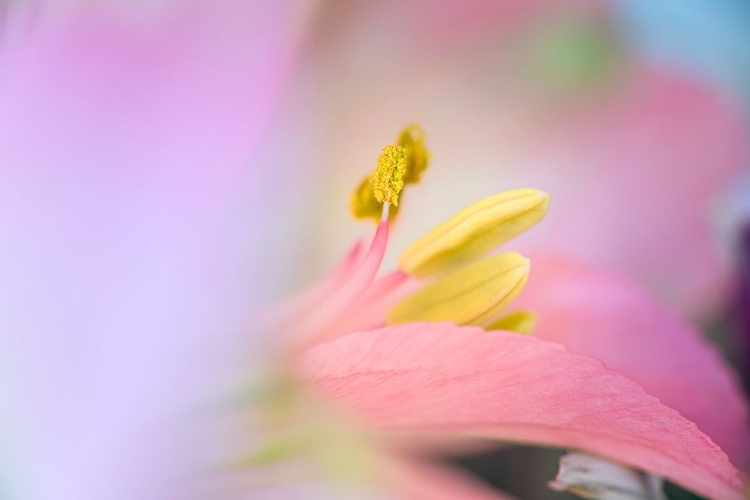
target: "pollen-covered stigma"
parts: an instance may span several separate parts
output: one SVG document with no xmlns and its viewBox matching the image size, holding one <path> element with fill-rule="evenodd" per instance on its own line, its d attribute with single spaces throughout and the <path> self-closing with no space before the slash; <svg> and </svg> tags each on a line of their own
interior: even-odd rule
<svg viewBox="0 0 750 500">
<path fill-rule="evenodd" d="M 388 217 L 395 218 L 397 214 L 402 191 L 405 185 L 417 183 L 428 166 L 429 154 L 424 144 L 424 135 L 421 127 L 414 125 L 409 125 L 400 134 L 396 145 L 387 145 L 378 159 L 377 165 L 374 171 L 364 177 L 352 194 L 350 200 L 350 205 L 353 216 L 359 219 L 372 219 L 378 223 L 384 212 L 388 212 Z"/>
</svg>

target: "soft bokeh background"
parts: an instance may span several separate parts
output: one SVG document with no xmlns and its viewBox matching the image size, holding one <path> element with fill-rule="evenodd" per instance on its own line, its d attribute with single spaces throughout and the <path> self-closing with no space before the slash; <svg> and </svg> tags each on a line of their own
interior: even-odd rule
<svg viewBox="0 0 750 500">
<path fill-rule="evenodd" d="M 688 1 L 524 0 L 213 2 L 163 0 L 158 2 L 1 2 L 0 145 L 2 249 L 2 417 L 0 465 L 7 498 L 73 498 L 133 498 L 128 488 L 146 476 L 175 475 L 206 458 L 162 428 L 224 386 L 213 380 L 262 361 L 266 340 L 243 330 L 253 306 L 282 296 L 325 274 L 356 236 L 370 233 L 370 225 L 349 217 L 348 194 L 404 124 L 415 122 L 424 126 L 433 161 L 423 183 L 406 194 L 387 263 L 393 264 L 406 243 L 474 199 L 513 187 L 538 187 L 553 194 L 550 217 L 513 247 L 530 254 L 565 254 L 627 273 L 662 301 L 696 323 L 721 344 L 739 368 L 746 370 L 750 343 L 749 259 L 750 191 L 747 124 L 750 113 L 750 5 L 742 0 Z M 553 466 L 532 481 L 518 480 L 512 464 L 547 461 L 530 450 L 518 456 L 494 456 L 470 464 L 494 481 L 536 499 Z"/>
</svg>

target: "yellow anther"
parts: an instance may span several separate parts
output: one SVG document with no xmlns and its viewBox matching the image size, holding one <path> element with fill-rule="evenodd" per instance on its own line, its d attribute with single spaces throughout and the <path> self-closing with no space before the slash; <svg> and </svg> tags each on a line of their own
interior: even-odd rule
<svg viewBox="0 0 750 500">
<path fill-rule="evenodd" d="M 428 165 L 429 153 L 424 144 L 424 133 L 419 125 L 409 125 L 401 133 L 398 138 L 398 144 L 386 146 L 378 160 L 378 164 L 374 172 L 364 178 L 352 194 L 350 200 L 351 211 L 355 218 L 362 219 L 372 218 L 377 222 L 381 220 L 383 209 L 383 203 L 389 202 L 388 216 L 391 220 L 397 215 L 401 192 L 405 184 L 417 183 Z"/>
<path fill-rule="evenodd" d="M 415 183 L 419 182 L 422 173 L 427 169 L 429 160 L 429 153 L 424 144 L 424 133 L 421 127 L 417 125 L 408 125 L 401 133 L 398 139 L 398 145 L 404 148 L 406 152 L 406 173 L 403 180 L 407 184 Z"/>
<path fill-rule="evenodd" d="M 352 194 L 350 200 L 350 205 L 351 211 L 355 218 L 360 219 L 372 219 L 377 223 L 382 219 L 383 204 L 377 201 L 372 188 L 371 177 L 369 174 L 361 182 Z M 399 206 L 389 206 L 389 219 L 393 219 L 398 214 Z"/>
<path fill-rule="evenodd" d="M 372 175 L 371 180 L 373 193 L 376 200 L 381 203 L 388 203 L 394 206 L 398 206 L 399 195 L 404 185 L 404 177 L 406 173 L 406 150 L 400 146 L 389 145 L 384 148 L 382 153 L 378 159 L 378 163 L 376 168 Z"/>
<path fill-rule="evenodd" d="M 458 264 L 479 256 L 494 248 L 531 227 L 544 217 L 548 210 L 550 197 L 547 193 L 533 189 L 517 189 L 499 193 L 468 206 L 455 215 L 434 228 L 407 248 L 402 254 L 399 261 L 400 267 L 407 273 L 416 277 L 427 277 L 446 270 Z"/>
<path fill-rule="evenodd" d="M 530 261 L 516 252 L 506 252 L 487 257 L 470 263 L 447 273 L 397 304 L 390 310 L 386 317 L 387 324 L 397 324 L 416 321 L 450 321 L 459 324 L 470 324 L 481 325 L 495 317 L 519 294 L 527 281 L 530 268 Z"/>
<path fill-rule="evenodd" d="M 484 327 L 487 331 L 496 330 L 503 330 L 526 334 L 532 334 L 535 328 L 537 321 L 537 315 L 529 311 L 522 310 L 518 310 L 503 316 Z"/>
</svg>

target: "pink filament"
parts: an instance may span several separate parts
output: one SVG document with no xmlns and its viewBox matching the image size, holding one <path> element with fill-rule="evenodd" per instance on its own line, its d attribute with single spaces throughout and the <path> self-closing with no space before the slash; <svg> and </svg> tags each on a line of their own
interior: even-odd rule
<svg viewBox="0 0 750 500">
<path fill-rule="evenodd" d="M 376 280 L 369 288 L 362 298 L 361 302 L 368 302 L 378 300 L 391 293 L 411 278 L 404 272 L 400 268 Z"/>
<path fill-rule="evenodd" d="M 367 254 L 359 264 L 345 274 L 342 283 L 306 317 L 301 320 L 300 329 L 304 331 L 304 342 L 317 341 L 328 339 L 340 333 L 340 328 L 336 325 L 342 317 L 346 315 L 349 309 L 357 303 L 373 282 L 382 262 L 387 245 L 390 224 L 386 221 L 380 221 Z"/>
<path fill-rule="evenodd" d="M 304 315 L 309 313 L 312 309 L 325 301 L 329 295 L 333 294 L 345 284 L 361 259 L 364 249 L 364 242 L 360 240 L 353 245 L 342 260 L 332 272 L 311 287 L 285 302 L 272 312 L 278 323 L 287 323 L 298 320 Z"/>
<path fill-rule="evenodd" d="M 362 331 L 381 327 L 385 325 L 384 319 L 389 309 L 398 301 L 417 290 L 423 285 L 423 281 L 411 277 L 399 269 L 377 280 L 363 296 L 353 306 L 349 308 L 346 315 L 337 324 L 337 331 L 347 332 Z"/>
</svg>

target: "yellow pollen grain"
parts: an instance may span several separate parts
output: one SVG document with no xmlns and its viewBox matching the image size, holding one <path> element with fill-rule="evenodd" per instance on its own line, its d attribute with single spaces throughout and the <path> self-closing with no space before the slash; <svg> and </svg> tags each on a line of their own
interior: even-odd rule
<svg viewBox="0 0 750 500">
<path fill-rule="evenodd" d="M 404 177 L 406 173 L 406 151 L 402 146 L 389 145 L 384 148 L 382 153 L 378 159 L 378 164 L 371 178 L 372 190 L 376 200 L 381 203 L 388 203 L 394 206 L 398 206 L 399 195 L 404 185 Z"/>
</svg>

